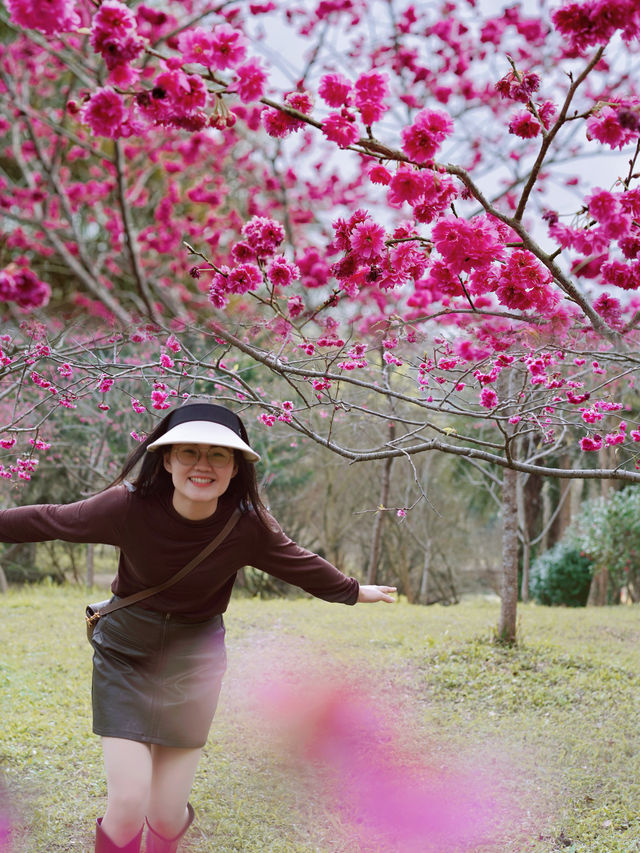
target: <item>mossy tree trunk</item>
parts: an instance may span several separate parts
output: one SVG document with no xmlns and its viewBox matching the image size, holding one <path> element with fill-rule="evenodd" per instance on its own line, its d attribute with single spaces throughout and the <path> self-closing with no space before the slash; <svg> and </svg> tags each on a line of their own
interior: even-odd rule
<svg viewBox="0 0 640 853">
<path fill-rule="evenodd" d="M 501 607 L 498 631 L 498 642 L 506 644 L 515 644 L 517 629 L 518 577 L 518 519 L 517 486 L 518 473 L 510 469 L 504 469 L 502 484 L 503 545 L 502 549 L 503 565 L 501 588 Z"/>
<path fill-rule="evenodd" d="M 391 479 L 391 473 L 393 462 L 393 457 L 389 457 L 384 461 L 381 485 L 379 506 L 375 516 L 374 526 L 372 534 L 372 542 L 369 562 L 367 574 L 367 584 L 375 584 L 377 580 L 378 565 L 380 556 L 382 531 L 387 505 L 389 499 Z M 392 442 L 395 437 L 395 423 L 389 422 L 389 441 Z"/>
</svg>

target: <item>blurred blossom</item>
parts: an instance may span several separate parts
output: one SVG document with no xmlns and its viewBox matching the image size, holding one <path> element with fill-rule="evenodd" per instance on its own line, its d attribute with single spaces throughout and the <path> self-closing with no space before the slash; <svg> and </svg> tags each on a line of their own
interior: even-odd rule
<svg viewBox="0 0 640 853">
<path fill-rule="evenodd" d="M 486 770 L 490 760 L 469 761 L 467 766 L 443 767 L 441 762 L 426 758 L 423 750 L 424 736 L 416 734 L 415 742 L 422 746 L 409 749 L 405 745 L 412 740 L 401 715 L 381 710 L 381 702 L 359 686 L 350 685 L 348 676 L 335 672 L 325 678 L 317 675 L 301 679 L 295 684 L 271 674 L 269 684 L 260 690 L 258 698 L 262 722 L 270 721 L 287 755 L 307 775 L 310 771 L 318 778 L 328 813 L 338 814 L 361 845 L 373 844 L 376 850 L 387 853 L 437 853 L 472 850 L 496 834 L 499 814 L 513 826 L 517 815 L 513 806 L 499 800 L 497 774 L 493 782 Z M 307 660 L 304 672 L 318 671 L 319 667 Z"/>
<path fill-rule="evenodd" d="M 10 853 L 11 847 L 11 823 L 9 813 L 9 805 L 8 796 L 0 781 L 0 853 Z"/>
</svg>

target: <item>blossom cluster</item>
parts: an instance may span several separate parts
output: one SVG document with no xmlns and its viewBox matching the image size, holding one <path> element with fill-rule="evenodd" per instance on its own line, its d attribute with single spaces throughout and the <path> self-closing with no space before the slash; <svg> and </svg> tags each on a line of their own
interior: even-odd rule
<svg viewBox="0 0 640 853">
<path fill-rule="evenodd" d="M 402 149 L 409 158 L 417 163 L 424 164 L 432 161 L 437 151 L 446 138 L 451 135 L 453 128 L 453 122 L 449 115 L 441 111 L 426 109 L 416 115 L 411 125 L 402 130 Z"/>
<path fill-rule="evenodd" d="M 566 3 L 552 13 L 552 21 L 559 32 L 568 39 L 568 47 L 567 51 L 569 55 L 580 55 L 589 47 L 608 44 L 616 31 L 621 31 L 622 37 L 627 41 L 640 36 L 640 8 L 635 0 L 583 0 L 583 2 L 572 2 Z"/>
<path fill-rule="evenodd" d="M 331 267 L 331 272 L 340 282 L 342 289 L 351 295 L 357 294 L 361 288 L 375 284 L 376 288 L 383 291 L 395 288 L 410 281 L 416 282 L 425 271 L 428 261 L 414 228 L 410 225 L 399 225 L 389 236 L 382 226 L 374 222 L 365 210 L 357 209 L 348 220 L 338 219 L 333 223 L 334 238 L 330 248 L 344 253 L 343 257 Z"/>
<path fill-rule="evenodd" d="M 621 149 L 635 141 L 640 137 L 640 101 L 636 99 L 631 99 L 625 102 L 610 103 L 597 109 L 587 122 L 586 127 L 587 138 L 596 140 L 613 149 Z"/>
<path fill-rule="evenodd" d="M 322 131 L 326 137 L 342 148 L 347 148 L 358 141 L 361 135 L 358 119 L 367 127 L 379 121 L 389 109 L 387 98 L 389 94 L 389 79 L 387 73 L 372 71 L 359 75 L 354 84 L 338 72 L 325 75 L 320 80 L 318 92 L 323 101 L 334 110 L 322 121 Z"/>
<path fill-rule="evenodd" d="M 230 254 L 235 266 L 224 265 L 216 269 L 209 288 L 209 300 L 218 308 L 225 307 L 229 295 L 236 294 L 241 295 L 258 289 L 264 281 L 263 269 L 260 265 L 267 259 L 266 278 L 275 287 L 287 287 L 301 276 L 300 268 L 284 256 L 275 254 L 285 237 L 284 227 L 278 222 L 268 217 L 255 216 L 241 227 L 243 239 L 233 245 Z"/>
<path fill-rule="evenodd" d="M 6 465 L 0 463 L 0 478 L 7 480 L 12 480 L 15 474 L 20 480 L 29 481 L 31 477 L 38 465 L 39 459 L 31 457 L 25 459 L 18 457 L 14 464 Z"/>
<path fill-rule="evenodd" d="M 46 34 L 56 34 L 73 30 L 80 26 L 81 22 L 74 0 L 52 0 L 46 3 L 41 3 L 36 0 L 5 0 L 9 12 L 11 21 L 19 26 L 29 29 L 35 29 Z"/>
<path fill-rule="evenodd" d="M 175 18 L 141 5 L 134 14 L 121 0 L 102 0 L 91 22 L 90 47 L 103 58 L 109 72 L 106 84 L 96 89 L 79 105 L 70 100 L 68 111 L 77 115 L 97 135 L 114 138 L 145 134 L 149 124 L 181 128 L 195 133 L 209 125 L 221 129 L 233 125 L 235 117 L 217 96 L 210 114 L 207 87 L 200 73 L 190 73 L 186 66 L 203 66 L 213 73 L 220 71 L 230 73 L 229 90 L 236 93 L 244 104 L 259 99 L 264 93 L 267 77 L 259 61 L 247 57 L 247 43 L 242 33 L 227 24 L 218 24 L 209 29 L 196 26 L 184 30 L 171 42 L 180 55 L 161 61 L 161 69 L 148 87 L 140 88 L 140 79 L 149 77 L 149 70 L 136 61 L 176 22 Z M 47 6 L 46 14 L 40 16 L 37 11 L 42 5 L 33 0 L 11 0 L 10 10 L 15 23 L 51 33 L 77 28 L 81 22 L 68 0 L 59 0 Z M 123 94 L 122 89 L 136 89 L 134 98 Z"/>
<path fill-rule="evenodd" d="M 132 11 L 119 0 L 103 0 L 92 21 L 90 40 L 92 48 L 103 57 L 107 66 L 111 73 L 111 81 L 119 83 L 133 83 L 137 78 L 137 74 L 130 69 L 130 63 L 139 57 L 145 46 L 144 40 L 138 35 L 136 19 Z"/>
<path fill-rule="evenodd" d="M 13 264 L 0 272 L 0 302 L 14 302 L 24 310 L 31 310 L 44 307 L 48 303 L 51 293 L 51 289 L 49 285 L 41 280 L 32 270 L 25 266 L 18 266 Z"/>
<path fill-rule="evenodd" d="M 387 200 L 391 206 L 400 206 L 406 203 L 411 207 L 415 221 L 422 223 L 429 223 L 437 219 L 450 205 L 459 194 L 459 189 L 452 179 L 436 169 L 419 169 L 402 165 L 391 175 L 382 167 L 377 167 L 368 174 L 372 181 L 388 185 Z"/>
<path fill-rule="evenodd" d="M 547 214 L 550 235 L 565 249 L 574 250 L 578 256 L 572 266 L 574 274 L 584 278 L 598 279 L 601 284 L 624 290 L 637 290 L 640 285 L 640 189 L 636 188 L 618 192 L 596 188 L 585 198 L 590 219 L 584 227 L 572 227 L 562 224 L 554 213 Z M 618 327 L 621 321 L 621 306 L 619 301 L 607 293 L 597 299 L 596 308 L 603 317 Z"/>
</svg>

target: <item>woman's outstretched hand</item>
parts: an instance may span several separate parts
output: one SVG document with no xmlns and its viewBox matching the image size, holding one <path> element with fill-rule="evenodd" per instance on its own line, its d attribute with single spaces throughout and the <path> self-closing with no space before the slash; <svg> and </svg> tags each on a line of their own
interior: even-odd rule
<svg viewBox="0 0 640 853">
<path fill-rule="evenodd" d="M 398 591 L 396 587 L 372 585 L 361 585 L 359 589 L 358 602 L 371 603 L 380 601 L 384 601 L 390 603 L 395 603 L 395 598 L 390 594 Z"/>
</svg>

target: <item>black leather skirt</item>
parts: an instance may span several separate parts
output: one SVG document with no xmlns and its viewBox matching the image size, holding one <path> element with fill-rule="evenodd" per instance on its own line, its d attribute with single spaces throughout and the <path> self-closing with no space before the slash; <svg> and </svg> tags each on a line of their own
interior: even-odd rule
<svg viewBox="0 0 640 853">
<path fill-rule="evenodd" d="M 184 748 L 195 748 L 204 746 L 216 708 L 226 664 L 223 620 L 221 614 L 203 622 L 195 622 L 167 613 L 158 613 L 133 605 L 101 617 L 93 633 L 92 644 L 94 649 L 92 690 L 93 732 L 99 735 Z"/>
</svg>

